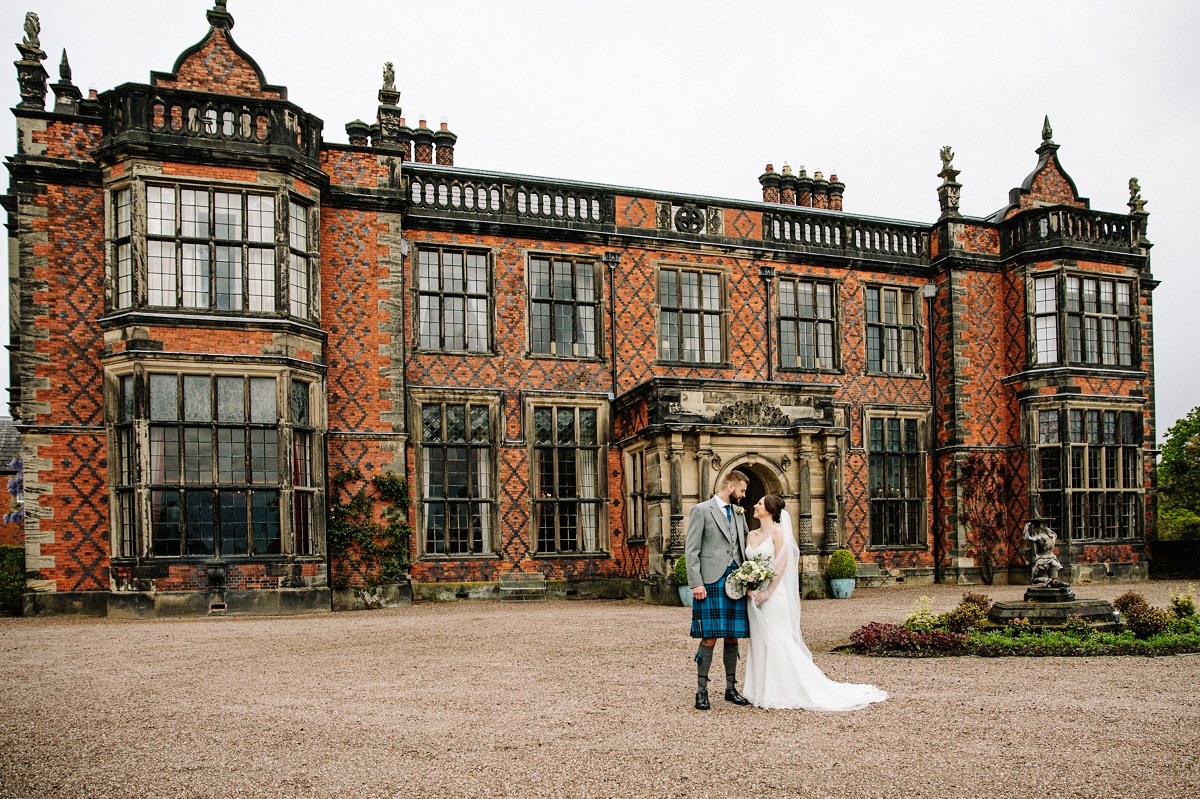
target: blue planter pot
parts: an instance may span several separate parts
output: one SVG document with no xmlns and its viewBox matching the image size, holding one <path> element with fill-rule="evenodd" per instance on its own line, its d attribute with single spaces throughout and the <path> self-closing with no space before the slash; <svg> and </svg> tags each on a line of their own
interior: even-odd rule
<svg viewBox="0 0 1200 799">
<path fill-rule="evenodd" d="M 850 598 L 856 583 L 855 578 L 834 579 L 830 578 L 831 591 L 835 599 L 846 599 Z"/>
<path fill-rule="evenodd" d="M 693 604 L 693 598 L 692 589 L 687 586 L 677 586 L 677 587 L 682 605 L 686 608 L 691 608 Z"/>
</svg>

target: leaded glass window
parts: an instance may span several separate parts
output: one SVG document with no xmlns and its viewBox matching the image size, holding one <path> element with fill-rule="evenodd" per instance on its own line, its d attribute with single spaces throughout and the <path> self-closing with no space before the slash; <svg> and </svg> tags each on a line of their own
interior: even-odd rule
<svg viewBox="0 0 1200 799">
<path fill-rule="evenodd" d="M 869 501 L 870 542 L 873 547 L 916 547 L 925 545 L 925 528 L 923 514 L 926 480 L 926 459 L 917 419 L 898 417 L 870 417 L 868 421 Z"/>
<path fill-rule="evenodd" d="M 599 275 L 595 262 L 539 255 L 530 257 L 530 351 L 537 354 L 551 354 L 564 357 L 597 357 L 600 332 Z"/>
<path fill-rule="evenodd" d="M 494 496 L 493 483 L 494 442 L 489 405 L 465 403 L 426 403 L 421 405 L 421 451 L 423 522 L 423 540 L 426 555 L 466 555 L 490 553 L 493 549 L 492 526 Z"/>
<path fill-rule="evenodd" d="M 533 410 L 535 473 L 535 511 L 538 551 L 542 553 L 597 552 L 600 548 L 600 516 L 603 503 L 599 490 L 600 468 L 600 444 L 596 409 L 553 406 L 535 406 Z"/>
</svg>

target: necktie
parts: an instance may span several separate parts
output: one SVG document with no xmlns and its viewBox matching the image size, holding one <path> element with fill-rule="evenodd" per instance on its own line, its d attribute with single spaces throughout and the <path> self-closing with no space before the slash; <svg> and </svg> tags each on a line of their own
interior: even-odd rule
<svg viewBox="0 0 1200 799">
<path fill-rule="evenodd" d="M 732 512 L 730 503 L 725 505 L 725 510 L 728 522 L 732 524 Z"/>
</svg>

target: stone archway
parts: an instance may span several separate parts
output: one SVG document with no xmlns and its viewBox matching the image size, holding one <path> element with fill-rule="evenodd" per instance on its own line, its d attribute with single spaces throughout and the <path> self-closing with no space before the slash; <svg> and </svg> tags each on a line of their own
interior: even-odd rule
<svg viewBox="0 0 1200 799">
<path fill-rule="evenodd" d="M 745 497 L 741 504 L 746 512 L 746 519 L 749 529 L 753 530 L 759 528 L 759 521 L 753 517 L 753 508 L 762 497 L 768 494 L 778 494 L 781 490 L 779 482 L 767 467 L 761 464 L 746 464 L 738 464 L 733 468 L 747 475 L 749 481 Z"/>
</svg>

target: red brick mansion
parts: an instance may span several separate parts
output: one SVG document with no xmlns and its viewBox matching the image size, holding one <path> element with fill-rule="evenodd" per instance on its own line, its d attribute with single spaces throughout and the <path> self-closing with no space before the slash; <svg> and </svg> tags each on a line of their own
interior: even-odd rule
<svg viewBox="0 0 1200 799">
<path fill-rule="evenodd" d="M 847 213 L 838 176 L 766 167 L 760 202 L 498 173 L 455 164 L 456 134 L 404 119 L 390 64 L 384 71 L 375 121 L 346 124 L 348 144 L 326 141 L 322 120 L 292 103 L 233 38 L 225 1 L 207 11 L 208 31 L 165 72 L 84 97 L 64 62 L 51 80 L 35 16 L 18 46 L 18 152 L 8 158 L 11 407 L 21 438 L 28 611 L 131 615 L 328 610 L 337 591 L 395 578 L 346 553 L 344 508 L 359 489 L 375 499 L 366 516 L 400 523 L 403 579 L 417 596 L 491 595 L 508 575 L 540 575 L 557 595 L 670 597 L 669 566 L 682 551 L 687 512 L 735 468 L 751 478 L 746 507 L 768 492 L 786 498 L 804 558 L 803 590 L 820 593 L 828 553 L 847 547 L 873 582 L 976 582 L 1021 572 L 1020 528 L 1032 513 L 1051 520 L 1066 578 L 1145 577 L 1144 544 L 1154 522 L 1153 289 L 1144 203 L 1133 180 L 1127 211 L 1094 211 L 1065 170 L 1047 120 L 1028 175 L 991 217 L 962 216 L 952 151 L 942 150 L 939 218 L 920 224 Z M 380 475 L 402 477 L 403 498 L 381 490 Z"/>
</svg>

